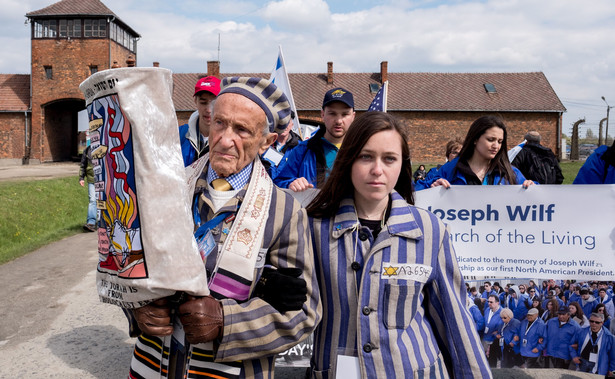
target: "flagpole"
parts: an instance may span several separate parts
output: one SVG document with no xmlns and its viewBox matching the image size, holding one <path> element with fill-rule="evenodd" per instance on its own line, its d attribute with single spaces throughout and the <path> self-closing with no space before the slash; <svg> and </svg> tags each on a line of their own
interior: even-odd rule
<svg viewBox="0 0 615 379">
<path fill-rule="evenodd" d="M 283 69 L 284 78 L 281 78 L 285 81 L 287 89 L 284 91 L 288 99 L 291 109 L 294 113 L 295 117 L 293 120 L 294 125 L 293 129 L 299 132 L 300 137 L 303 141 L 304 137 L 303 134 L 304 134 L 300 124 L 298 115 L 293 97 L 289 79 L 285 64 L 285 62 L 281 45 L 279 45 L 279 54 L 278 58 L 280 65 Z M 270 79 L 274 79 L 274 73 L 277 71 L 278 65 L 277 62 L 275 67 Z"/>
<path fill-rule="evenodd" d="M 383 108 L 385 113 L 387 112 L 388 102 L 388 80 L 384 82 L 383 87 L 384 85 L 383 98 Z"/>
</svg>

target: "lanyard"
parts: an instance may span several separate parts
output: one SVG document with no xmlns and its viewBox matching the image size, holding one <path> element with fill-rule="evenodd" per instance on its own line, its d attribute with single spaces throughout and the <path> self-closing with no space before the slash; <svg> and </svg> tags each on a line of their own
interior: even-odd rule
<svg viewBox="0 0 615 379">
<path fill-rule="evenodd" d="M 527 326 L 525 333 L 525 336 L 527 336 L 529 329 L 531 329 L 532 326 L 535 326 L 533 325 L 537 322 L 535 321 L 530 324 L 528 324 L 528 328 Z"/>
<path fill-rule="evenodd" d="M 234 212 L 224 212 L 220 214 L 214 218 L 208 221 L 204 224 L 200 225 L 201 218 L 197 208 L 198 208 L 198 196 L 196 196 L 194 201 L 193 210 L 193 215 L 195 224 L 199 226 L 194 233 L 195 238 L 198 240 L 210 230 L 218 225 L 227 217 Z"/>
</svg>

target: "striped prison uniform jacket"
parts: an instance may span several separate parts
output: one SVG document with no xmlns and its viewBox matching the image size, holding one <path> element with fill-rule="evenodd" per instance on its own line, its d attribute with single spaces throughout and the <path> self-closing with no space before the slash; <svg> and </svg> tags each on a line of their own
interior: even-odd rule
<svg viewBox="0 0 615 379">
<path fill-rule="evenodd" d="M 320 319 L 321 303 L 313 266 L 313 252 L 306 212 L 291 195 L 274 186 L 262 244 L 262 248 L 267 250 L 265 264 L 277 267 L 297 267 L 303 270 L 302 278 L 307 282 L 307 300 L 300 311 L 290 311 L 282 314 L 262 299 L 251 296 L 247 301 L 240 303 L 232 299 L 222 299 L 224 318 L 223 339 L 210 348 L 205 344 L 194 345 L 186 366 L 186 378 L 273 378 L 275 354 L 285 351 L 308 337 Z M 136 343 L 130 374 L 132 378 L 166 378 L 168 373 L 169 356 L 171 337 L 159 338 L 142 335 Z M 202 192 L 198 203 L 202 220 L 211 219 L 221 213 L 229 211 L 236 212 L 246 194 L 247 185 L 233 198 L 214 214 L 210 197 L 199 179 L 195 193 Z M 231 374 L 233 370 L 200 369 L 201 361 L 214 361 L 241 368 L 238 375 Z M 215 259 L 217 248 L 223 243 L 226 236 L 221 230 L 231 227 L 233 219 L 212 230 L 217 246 L 209 256 Z M 251 294 L 262 272 L 261 267 L 255 269 L 255 279 L 251 288 Z"/>
<path fill-rule="evenodd" d="M 465 305 L 467 296 L 464 283 L 449 236 L 444 224 L 432 213 L 409 205 L 397 192 L 392 192 L 390 215 L 383 229 L 374 240 L 370 229 L 360 226 L 352 199 L 343 200 L 335 216 L 328 219 L 309 219 L 313 234 L 317 274 L 323 305 L 323 317 L 315 332 L 312 365 L 312 376 L 318 378 L 334 378 L 338 355 L 358 356 L 362 378 L 372 378 L 491 378 L 491 372 L 472 318 Z M 432 268 L 427 276 L 425 268 Z"/>
</svg>

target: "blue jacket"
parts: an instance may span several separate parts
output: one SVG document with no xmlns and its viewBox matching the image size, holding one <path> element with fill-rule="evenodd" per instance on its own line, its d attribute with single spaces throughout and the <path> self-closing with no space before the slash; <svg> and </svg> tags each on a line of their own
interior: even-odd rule
<svg viewBox="0 0 615 379">
<path fill-rule="evenodd" d="M 615 337 L 606 328 L 602 327 L 599 333 L 597 344 L 599 345 L 598 352 L 598 360 L 595 374 L 605 375 L 610 371 L 615 371 L 615 352 L 614 341 Z M 580 357 L 583 350 L 587 343 L 591 343 L 591 328 L 580 328 L 572 342 L 578 346 L 576 350 L 571 346 L 569 347 L 571 357 Z"/>
<path fill-rule="evenodd" d="M 478 332 L 480 336 L 483 333 L 485 325 L 485 320 L 479 309 L 477 305 L 473 304 L 469 309 L 470 312 L 474 320 L 476 327 L 477 332 Z"/>
<path fill-rule="evenodd" d="M 505 307 L 511 309 L 513 312 L 514 318 L 521 321 L 525 318 L 529 309 L 526 305 L 526 298 L 515 299 L 511 296 L 508 296 L 506 302 Z M 515 305 L 515 300 L 517 301 Z"/>
<path fill-rule="evenodd" d="M 609 147 L 606 145 L 602 145 L 595 150 L 587 159 L 577 174 L 576 178 L 574 179 L 573 184 L 615 184 L 615 167 L 611 165 L 605 168 L 606 162 L 602 159 L 602 157 Z"/>
<path fill-rule="evenodd" d="M 502 324 L 499 333 L 504 339 L 503 345 L 501 345 L 503 350 L 504 345 L 509 345 L 511 342 L 513 345 L 514 353 L 519 354 L 520 352 L 520 340 L 515 342 L 514 337 L 519 335 L 519 329 L 522 322 L 514 318 L 509 321 L 509 324 Z"/>
<path fill-rule="evenodd" d="M 198 123 L 199 118 L 198 112 L 195 111 L 191 116 L 188 123 L 180 126 L 179 129 L 179 133 L 181 149 L 184 162 L 184 166 L 188 166 L 194 162 L 208 150 L 207 139 L 200 134 Z M 197 147 L 198 145 L 200 148 L 200 153 Z"/>
<path fill-rule="evenodd" d="M 560 322 L 558 318 L 549 319 L 546 324 L 547 331 L 546 344 L 546 355 L 567 360 L 574 358 L 570 354 L 570 346 L 577 333 L 581 329 L 577 322 L 570 318 L 568 322 L 560 326 Z"/>
<path fill-rule="evenodd" d="M 519 332 L 520 344 L 521 342 L 520 354 L 524 357 L 539 357 L 546 344 L 546 332 L 545 323 L 539 318 L 536 319 L 528 329 L 528 322 L 527 318 L 521 322 Z M 538 352 L 535 353 L 531 350 L 538 348 Z M 538 342 L 541 338 L 543 339 L 542 343 Z"/>
<path fill-rule="evenodd" d="M 464 175 L 458 170 L 456 170 L 456 166 L 460 158 L 456 158 L 451 161 L 443 165 L 431 178 L 427 178 L 424 180 L 420 180 L 415 183 L 415 191 L 424 190 L 422 189 L 430 188 L 432 183 L 434 183 L 437 179 L 442 178 L 446 179 L 451 185 L 467 185 L 467 181 Z M 516 176 L 516 183 L 512 184 L 522 184 L 526 179 L 520 171 L 516 167 L 512 166 L 512 168 Z M 500 180 L 502 179 L 499 174 L 495 174 L 494 179 L 494 183 L 503 184 L 511 184 Z"/>
<path fill-rule="evenodd" d="M 581 299 L 580 304 L 582 308 L 584 313 L 588 319 L 595 308 L 598 303 L 598 302 L 594 297 L 593 295 L 589 295 L 589 296 L 588 300 L 585 300 Z"/>
<path fill-rule="evenodd" d="M 487 305 L 484 311 L 485 328 L 485 332 L 483 340 L 487 342 L 492 342 L 495 340 L 496 336 L 499 332 L 503 323 L 502 318 L 501 320 L 500 313 L 503 307 L 499 307 L 497 311 L 493 315 L 489 321 L 489 314 L 491 310 Z"/>
</svg>

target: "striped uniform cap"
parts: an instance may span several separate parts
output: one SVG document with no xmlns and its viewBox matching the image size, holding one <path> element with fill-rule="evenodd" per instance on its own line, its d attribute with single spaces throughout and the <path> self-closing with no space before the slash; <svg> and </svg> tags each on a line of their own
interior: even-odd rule
<svg viewBox="0 0 615 379">
<path fill-rule="evenodd" d="M 280 133 L 284 131 L 288 125 L 291 119 L 291 109 L 287 98 L 283 91 L 271 82 L 263 78 L 245 77 L 227 77 L 222 80 L 222 88 L 219 95 L 226 93 L 233 93 L 243 95 L 257 104 L 266 114 L 270 132 Z"/>
</svg>

